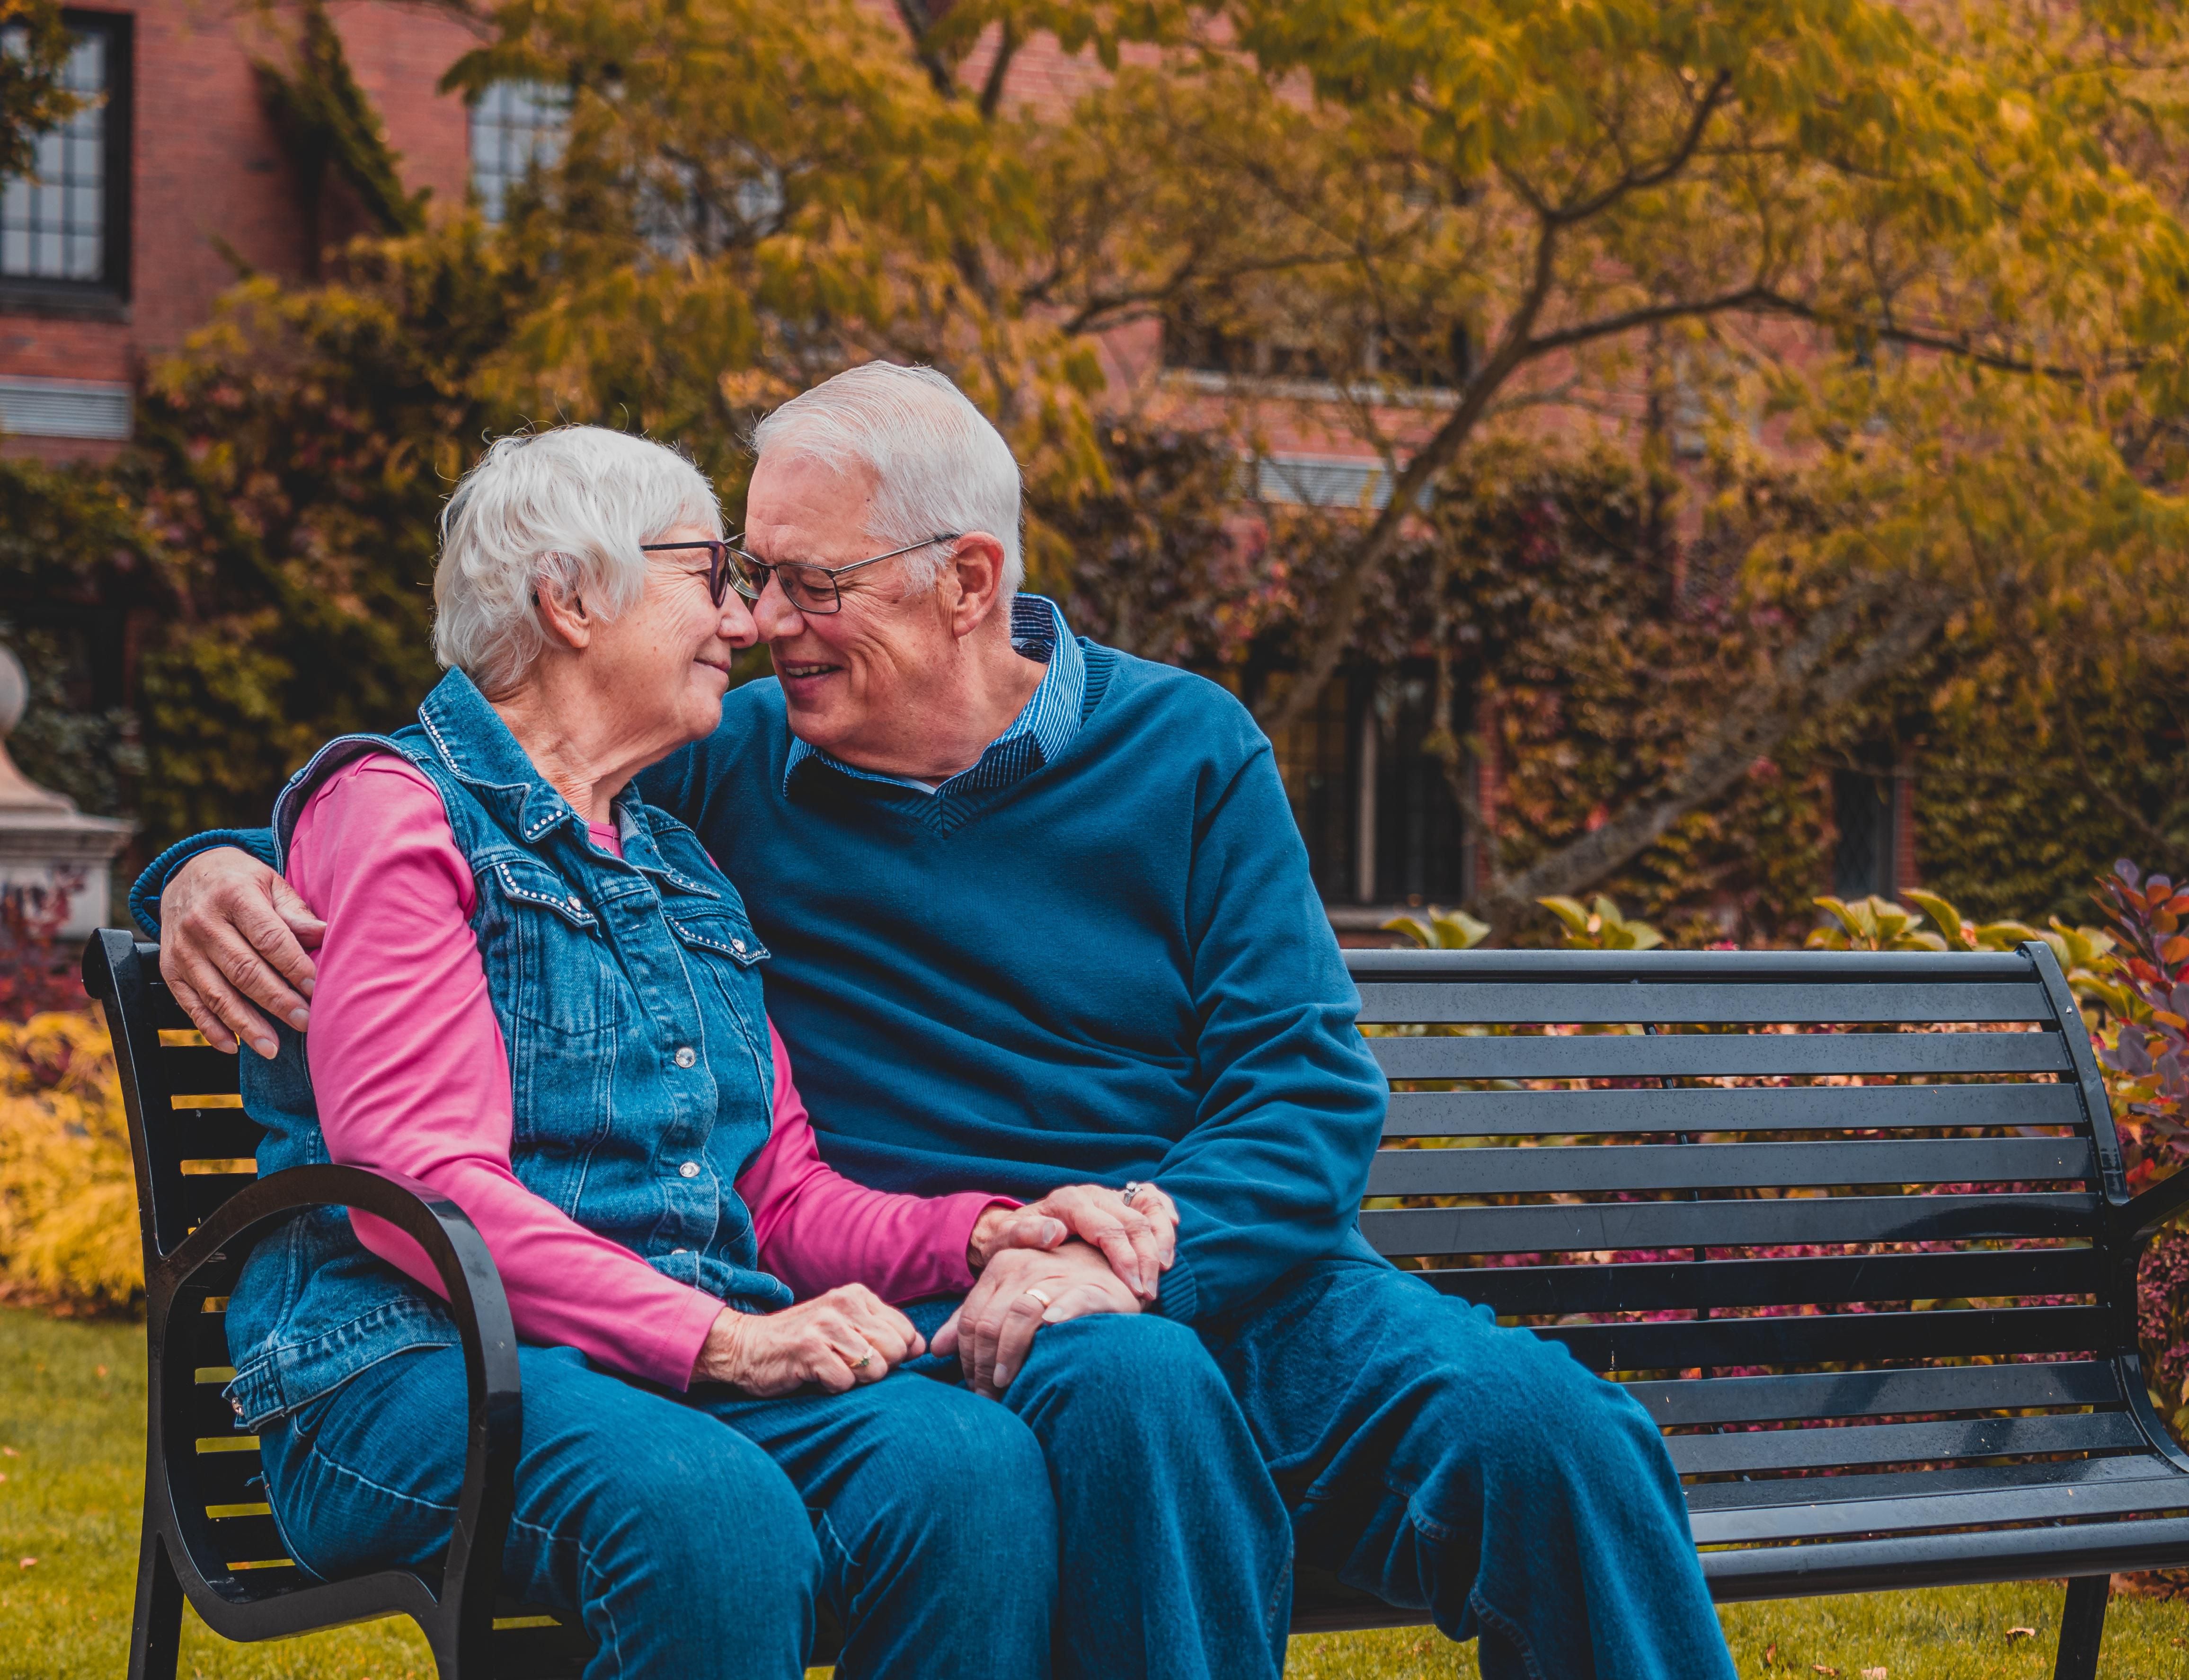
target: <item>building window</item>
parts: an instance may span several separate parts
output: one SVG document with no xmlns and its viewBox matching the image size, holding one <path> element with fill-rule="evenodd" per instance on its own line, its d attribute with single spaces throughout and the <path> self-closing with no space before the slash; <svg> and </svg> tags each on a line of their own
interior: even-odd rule
<svg viewBox="0 0 2189 1680">
<path fill-rule="evenodd" d="M 63 14 L 76 39 L 62 78 L 65 86 L 86 101 L 70 120 L 38 137 L 33 173 L 0 184 L 0 301 L 42 298 L 59 303 L 120 299 L 127 295 L 129 156 L 129 20 L 125 17 L 69 13 Z M 0 32 L 0 49 L 14 46 L 8 32 Z"/>
<path fill-rule="evenodd" d="M 1326 339 L 1255 327 L 1219 304 L 1189 295 L 1174 303 L 1163 318 L 1162 367 L 1203 382 L 1236 386 L 1246 382 L 1289 394 L 1338 396 L 1345 387 L 1381 386 L 1387 396 L 1451 397 L 1473 372 L 1473 343 L 1463 327 L 1451 326 L 1423 337 L 1377 323 L 1360 325 L 1341 337 Z"/>
<path fill-rule="evenodd" d="M 509 193 L 535 171 L 551 171 L 561 161 L 569 119 L 570 100 L 567 88 L 529 80 L 491 83 L 472 105 L 470 126 L 471 179 L 486 220 L 497 225 L 505 219 Z"/>
</svg>

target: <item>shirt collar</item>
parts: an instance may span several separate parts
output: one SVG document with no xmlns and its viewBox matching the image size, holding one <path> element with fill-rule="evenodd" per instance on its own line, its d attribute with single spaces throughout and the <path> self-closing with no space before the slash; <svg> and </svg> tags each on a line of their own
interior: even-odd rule
<svg viewBox="0 0 2189 1680">
<path fill-rule="evenodd" d="M 1055 603 L 1044 597 L 1020 593 L 1011 603 L 1011 641 L 1016 652 L 1046 663 L 1047 669 L 1035 692 L 1008 728 L 992 741 L 974 766 L 933 788 L 913 779 L 857 768 L 793 735 L 782 783 L 786 795 L 795 775 L 811 760 L 851 778 L 938 795 L 951 790 L 976 790 L 1007 785 L 1054 761 L 1061 755 L 1080 728 L 1087 675 L 1084 654 Z"/>
</svg>

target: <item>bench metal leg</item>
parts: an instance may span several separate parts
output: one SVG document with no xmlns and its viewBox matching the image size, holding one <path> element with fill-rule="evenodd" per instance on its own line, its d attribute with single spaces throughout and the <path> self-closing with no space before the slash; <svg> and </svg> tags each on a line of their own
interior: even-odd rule
<svg viewBox="0 0 2189 1680">
<path fill-rule="evenodd" d="M 2110 1575 L 2073 1578 L 2068 1581 L 2060 1639 L 2057 1650 L 2055 1680 L 2094 1680 L 2097 1673 L 2101 1643 L 2111 1587 Z"/>
<path fill-rule="evenodd" d="M 173 1680 L 178 1670 L 184 1592 L 159 1536 L 148 1520 L 143 1530 L 128 1668 L 128 1680 Z"/>
</svg>

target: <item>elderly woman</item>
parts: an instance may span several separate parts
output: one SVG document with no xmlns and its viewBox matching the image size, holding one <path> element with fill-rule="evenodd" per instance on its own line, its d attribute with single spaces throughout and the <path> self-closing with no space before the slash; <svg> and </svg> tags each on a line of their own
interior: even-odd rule
<svg viewBox="0 0 2189 1680">
<path fill-rule="evenodd" d="M 268 1128 L 262 1170 L 328 1159 L 408 1174 L 450 1196 L 477 1223 L 497 1262 L 520 1337 L 526 1426 L 504 1575 L 518 1595 L 578 1612 L 600 1646 L 591 1676 L 788 1677 L 801 1672 L 819 1600 L 846 1626 L 847 1674 L 1027 1677 L 1046 1672 L 1057 1544 L 1049 1481 L 1034 1434 L 1009 1411 L 951 1385 L 888 1373 L 925 1346 L 895 1302 L 964 1287 L 997 1248 L 1060 1242 L 1070 1230 L 1105 1244 L 1122 1279 L 1151 1298 L 1169 1242 L 1169 1210 L 1145 1219 L 1107 1190 L 1066 1190 L 1029 1208 L 978 1194 L 924 1198 L 864 1191 L 822 1165 L 761 991 L 761 949 L 738 896 L 688 830 L 629 791 L 635 772 L 718 727 L 732 659 L 756 634 L 727 577 L 718 507 L 702 475 L 668 449 L 593 427 L 498 441 L 448 504 L 437 583 L 436 650 L 450 670 L 405 731 L 331 744 L 283 791 L 274 821 L 286 880 L 325 924 L 308 1036 L 292 1021 L 271 1061 L 246 1060 L 246 1106 Z M 229 1308 L 236 1413 L 261 1438 L 270 1504 L 299 1563 L 322 1575 L 428 1562 L 446 1543 L 463 1469 L 466 1380 L 458 1338 L 422 1253 L 372 1218 L 325 1208 L 294 1219 L 253 1252 Z"/>
</svg>

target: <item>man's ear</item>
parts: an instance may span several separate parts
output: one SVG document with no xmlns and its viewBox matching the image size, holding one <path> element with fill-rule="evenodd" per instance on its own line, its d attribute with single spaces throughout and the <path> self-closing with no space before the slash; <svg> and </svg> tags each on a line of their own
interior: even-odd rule
<svg viewBox="0 0 2189 1680">
<path fill-rule="evenodd" d="M 955 584 L 954 591 L 943 591 L 950 630 L 959 639 L 970 635 L 993 614 L 1000 598 L 1004 567 L 1004 552 L 999 540 L 989 533 L 976 531 L 962 535 L 953 546 L 953 552 L 944 567 L 945 575 Z"/>
<path fill-rule="evenodd" d="M 574 592 L 565 595 L 544 586 L 535 591 L 534 598 L 542 625 L 551 640 L 578 650 L 589 647 L 596 622 L 591 618 L 581 595 Z"/>
</svg>

